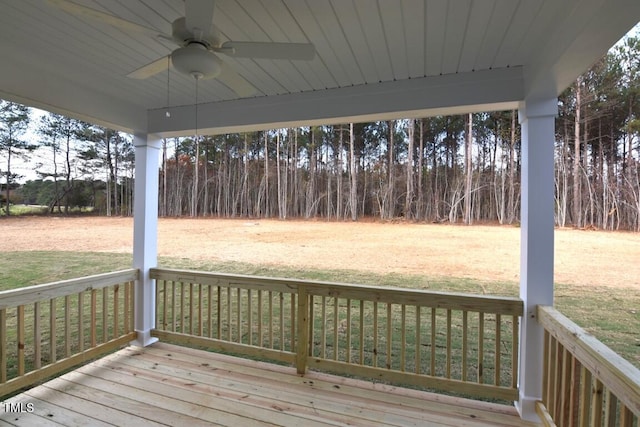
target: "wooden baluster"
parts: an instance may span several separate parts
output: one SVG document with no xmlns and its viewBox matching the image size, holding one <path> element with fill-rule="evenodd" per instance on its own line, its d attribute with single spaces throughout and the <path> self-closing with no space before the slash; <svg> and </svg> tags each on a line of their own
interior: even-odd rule
<svg viewBox="0 0 640 427">
<path fill-rule="evenodd" d="M 292 292 L 290 298 L 290 310 L 291 316 L 290 314 L 291 319 L 290 326 L 289 331 L 290 329 L 290 351 L 294 352 L 296 348 L 296 324 L 297 320 L 296 305 L 296 293 Z"/>
<path fill-rule="evenodd" d="M 605 426 L 609 426 L 614 427 L 620 424 L 616 424 L 616 420 L 618 401 L 617 397 L 608 389 L 606 389 L 605 396 L 605 401 L 606 403 L 604 417 L 604 422 Z"/>
<path fill-rule="evenodd" d="M 121 286 L 118 284 L 114 286 L 114 299 L 113 306 L 114 310 L 113 327 L 113 338 L 119 337 L 119 325 L 120 317 L 119 313 L 120 301 L 120 295 L 119 291 Z"/>
<path fill-rule="evenodd" d="M 432 306 L 431 311 L 431 343 L 430 351 L 431 349 L 430 366 L 430 376 L 434 376 L 436 372 L 436 308 Z"/>
<path fill-rule="evenodd" d="M 451 378 L 452 354 L 452 310 L 447 308 L 446 327 L 446 378 Z"/>
<path fill-rule="evenodd" d="M 177 321 L 178 311 L 179 307 L 177 307 L 177 289 L 176 282 L 172 280 L 172 300 L 171 304 L 172 318 L 172 326 L 171 331 L 173 332 L 177 332 Z"/>
<path fill-rule="evenodd" d="M 108 290 L 105 286 L 102 291 L 102 343 L 107 342 L 108 334 Z"/>
<path fill-rule="evenodd" d="M 207 289 L 207 334 L 209 338 L 213 338 L 213 286 L 208 284 Z"/>
<path fill-rule="evenodd" d="M 178 331 L 182 333 L 186 333 L 185 318 L 185 307 L 186 291 L 184 282 L 180 282 L 180 293 L 179 316 L 179 321 L 176 327 Z"/>
<path fill-rule="evenodd" d="M 339 339 L 338 341 L 339 329 L 339 323 L 338 325 L 339 317 L 339 305 L 338 298 L 336 295 L 334 298 L 334 331 L 333 338 L 334 356 L 334 360 L 338 360 L 338 347 Z"/>
<path fill-rule="evenodd" d="M 308 294 L 309 301 L 308 304 L 309 305 L 308 310 L 308 356 L 313 356 L 315 349 L 315 316 L 316 318 L 315 309 L 315 300 L 314 295 Z M 299 294 L 297 298 L 300 298 Z"/>
<path fill-rule="evenodd" d="M 365 333 L 364 320 L 364 301 L 360 299 L 359 304 L 359 362 L 362 366 L 364 363 L 364 337 Z"/>
<path fill-rule="evenodd" d="M 299 287 L 298 292 L 298 323 L 297 334 L 299 339 L 297 343 L 296 354 L 296 365 L 297 373 L 302 375 L 306 373 L 309 350 L 309 299 L 307 291 L 304 287 Z M 293 313 L 295 307 L 293 304 L 291 310 Z M 296 335 L 296 334 L 292 329 L 292 335 Z"/>
<path fill-rule="evenodd" d="M 132 282 L 127 282 L 124 286 L 123 316 L 124 316 L 123 324 L 124 328 L 124 333 L 128 333 L 132 331 L 131 324 L 131 317 L 132 311 L 130 310 L 131 302 L 131 294 Z M 165 310 L 163 318 L 164 326 L 162 329 L 166 329 L 166 308 Z M 166 307 L 166 288 L 165 291 L 165 297 L 164 306 Z"/>
<path fill-rule="evenodd" d="M 348 298 L 346 301 L 347 302 L 346 327 L 346 362 L 351 364 L 351 352 L 352 348 L 351 341 L 351 299 Z"/>
<path fill-rule="evenodd" d="M 462 364 L 461 381 L 468 381 L 468 313 L 466 310 L 462 312 L 462 335 Z"/>
<path fill-rule="evenodd" d="M 269 341 L 269 345 L 271 349 L 274 349 L 273 332 L 273 293 L 272 291 L 268 291 L 269 300 L 268 305 L 268 311 L 269 309 L 268 318 L 268 325 Z"/>
<path fill-rule="evenodd" d="M 40 302 L 35 302 L 34 305 L 34 368 L 38 370 L 41 366 L 41 361 L 42 357 L 41 350 L 41 317 L 41 311 Z M 4 345 L 4 343 L 0 343 L 0 345 Z"/>
<path fill-rule="evenodd" d="M 374 300 L 373 307 L 373 356 L 372 367 L 378 367 L 378 355 L 379 351 L 378 346 L 379 342 L 378 341 L 378 302 Z"/>
<path fill-rule="evenodd" d="M 632 411 L 621 402 L 620 407 L 620 424 L 619 422 L 620 427 L 633 427 L 634 421 L 634 416 Z"/>
<path fill-rule="evenodd" d="M 247 312 L 248 344 L 253 346 L 253 306 L 252 301 L 253 299 L 252 290 L 248 288 L 247 295 Z"/>
<path fill-rule="evenodd" d="M 6 309 L 2 308 L 4 309 L 0 309 L 0 383 L 5 383 L 7 380 L 7 336 L 6 313 Z"/>
<path fill-rule="evenodd" d="M 78 292 L 78 310 L 77 314 L 78 318 L 78 344 L 79 352 L 84 352 L 84 292 Z"/>
<path fill-rule="evenodd" d="M 319 357 L 323 358 L 327 358 L 326 349 L 327 318 L 326 315 L 326 297 L 322 295 L 321 300 L 321 336 L 320 353 Z"/>
<path fill-rule="evenodd" d="M 17 308 L 17 358 L 18 356 L 17 365 L 17 375 L 20 376 L 24 375 L 25 371 L 25 359 L 24 361 L 25 353 L 25 309 L 23 305 L 19 305 Z"/>
<path fill-rule="evenodd" d="M 571 378 L 571 367 L 573 358 L 569 351 L 565 348 L 562 349 L 562 369 L 560 381 L 560 418 L 559 418 L 561 425 L 569 425 L 571 398 L 571 387 L 572 383 Z"/>
<path fill-rule="evenodd" d="M 562 393 L 563 357 L 564 352 L 561 344 L 556 340 L 555 343 L 555 351 L 554 378 L 553 388 L 554 404 L 554 409 L 553 416 L 555 420 L 561 420 L 562 406 L 563 401 L 561 393 Z"/>
<path fill-rule="evenodd" d="M 495 317 L 496 321 L 495 344 L 495 363 L 494 384 L 498 386 L 501 384 L 501 321 L 501 315 L 497 313 Z"/>
<path fill-rule="evenodd" d="M 198 332 L 198 336 L 203 336 L 203 326 L 204 328 L 203 319 L 203 299 L 202 284 L 197 284 L 198 290 L 198 321 L 197 326 Z"/>
<path fill-rule="evenodd" d="M 232 317 L 231 309 L 232 305 L 231 304 L 231 291 L 232 291 L 230 286 L 229 285 L 226 289 L 227 295 L 226 301 L 227 327 L 227 341 L 231 342 L 232 340 L 232 332 L 231 315 Z"/>
<path fill-rule="evenodd" d="M 56 310 L 57 312 L 56 303 L 56 299 L 52 298 L 50 301 L 49 323 L 50 337 L 50 355 L 49 359 L 50 363 L 54 363 L 57 359 L 57 344 L 56 321 Z"/>
<path fill-rule="evenodd" d="M 65 333 L 65 357 L 69 357 L 71 354 L 71 302 L 70 295 L 66 295 L 64 299 L 65 321 L 64 331 Z"/>
<path fill-rule="evenodd" d="M 216 314 L 217 320 L 217 334 L 216 338 L 218 339 L 222 339 L 222 288 L 221 286 L 217 286 L 217 316 Z"/>
<path fill-rule="evenodd" d="M 484 383 L 484 348 L 484 313 L 480 311 L 479 315 L 478 346 L 478 383 Z"/>
<path fill-rule="evenodd" d="M 589 418 L 591 410 L 591 405 L 592 375 L 590 371 L 583 366 L 581 366 L 581 370 L 580 379 L 581 383 L 580 392 L 580 399 L 579 406 L 580 410 L 579 417 L 579 425 L 582 427 L 589 427 Z"/>
<path fill-rule="evenodd" d="M 91 325 L 90 330 L 90 339 L 92 348 L 97 345 L 97 290 L 92 288 L 91 295 L 91 317 L 90 321 Z M 55 307 L 52 305 L 51 309 L 54 309 L 50 311 L 55 314 Z M 51 335 L 53 336 L 53 330 Z M 53 299 L 52 304 L 54 304 Z"/>
<path fill-rule="evenodd" d="M 401 308 L 401 336 L 400 359 L 400 369 L 403 373 L 405 371 L 406 361 L 406 305 L 402 303 Z"/>
<path fill-rule="evenodd" d="M 548 400 L 547 409 L 550 415 L 554 416 L 556 405 L 556 398 L 557 398 L 555 390 L 556 379 L 557 369 L 557 359 L 556 355 L 557 349 L 557 341 L 549 333 L 549 350 L 547 358 L 549 362 L 548 387 L 547 385 L 548 393 Z"/>
<path fill-rule="evenodd" d="M 258 310 L 257 314 L 258 318 L 258 345 L 263 348 L 263 292 L 262 290 L 258 290 Z"/>
<path fill-rule="evenodd" d="M 579 418 L 579 402 L 580 380 L 580 373 L 582 365 L 580 363 L 572 354 L 571 357 L 571 372 L 570 395 L 569 418 L 569 426 L 577 426 Z"/>
<path fill-rule="evenodd" d="M 591 393 L 591 421 L 590 425 L 595 426 L 602 426 L 603 399 L 603 385 L 601 381 L 597 379 L 595 379 Z"/>
<path fill-rule="evenodd" d="M 421 306 L 415 306 L 415 322 L 416 320 L 415 327 L 415 373 L 420 375 L 421 371 Z"/>
<path fill-rule="evenodd" d="M 189 282 L 188 311 L 188 333 L 193 336 L 194 332 L 194 312 L 195 308 L 194 295 L 194 284 Z"/>
<path fill-rule="evenodd" d="M 237 342 L 242 344 L 242 304 L 241 300 L 242 296 L 242 289 L 237 287 L 236 292 L 236 306 L 237 310 L 236 314 L 237 336 Z"/>
<path fill-rule="evenodd" d="M 284 294 L 281 292 L 279 292 L 279 327 L 280 335 L 279 339 L 280 349 L 282 352 L 284 349 L 284 338 L 285 340 L 284 331 Z"/>
<path fill-rule="evenodd" d="M 543 404 L 549 409 L 549 398 L 550 392 L 549 388 L 550 380 L 550 341 L 551 337 L 548 331 L 544 329 L 543 346 L 543 358 L 542 399 Z M 512 349 L 513 352 L 516 349 Z"/>
<path fill-rule="evenodd" d="M 515 389 L 518 384 L 518 363 L 519 341 L 519 322 L 517 316 L 513 316 L 512 325 L 512 346 L 511 350 L 512 360 L 511 366 L 512 370 L 511 375 L 511 387 Z"/>
<path fill-rule="evenodd" d="M 167 330 L 168 322 L 168 317 L 167 319 L 168 311 L 168 285 L 166 280 L 162 280 L 162 294 L 163 292 L 162 301 L 162 319 L 157 319 L 156 324 L 156 328 L 163 330 Z M 160 286 L 158 286 L 158 290 L 160 291 Z"/>
<path fill-rule="evenodd" d="M 387 318 L 386 351 L 387 351 L 386 366 L 387 369 L 391 369 L 392 365 L 392 338 L 393 334 L 392 327 L 392 304 L 387 302 Z"/>
</svg>

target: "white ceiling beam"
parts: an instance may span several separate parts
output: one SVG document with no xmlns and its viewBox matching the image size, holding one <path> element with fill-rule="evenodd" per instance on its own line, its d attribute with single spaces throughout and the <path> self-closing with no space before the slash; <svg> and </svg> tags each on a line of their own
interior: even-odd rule
<svg viewBox="0 0 640 427">
<path fill-rule="evenodd" d="M 287 127 L 415 117 L 517 108 L 518 102 L 523 99 L 523 70 L 519 67 L 507 68 L 422 78 L 276 96 L 202 104 L 198 105 L 198 134 L 219 134 Z M 149 111 L 149 132 L 161 134 L 166 137 L 195 135 L 195 110 L 194 105 Z"/>
</svg>

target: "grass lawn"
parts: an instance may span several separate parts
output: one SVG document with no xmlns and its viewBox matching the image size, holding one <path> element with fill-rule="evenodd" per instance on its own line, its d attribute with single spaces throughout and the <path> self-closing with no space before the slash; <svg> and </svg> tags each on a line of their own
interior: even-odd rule
<svg viewBox="0 0 640 427">
<path fill-rule="evenodd" d="M 556 307 L 572 320 L 584 328 L 640 369 L 640 294 L 634 290 L 622 288 L 569 286 L 556 284 L 555 297 Z M 280 267 L 233 262 L 218 263 L 166 257 L 159 260 L 160 266 L 164 267 L 267 276 L 402 287 L 464 293 L 512 296 L 518 296 L 518 282 L 485 282 L 462 278 L 434 279 L 426 276 L 394 274 L 377 274 L 353 270 L 321 270 Z M 27 252 L 4 252 L 0 258 L 0 290 L 14 289 L 20 287 L 128 268 L 131 266 L 131 254 L 76 252 L 31 251 Z"/>
</svg>

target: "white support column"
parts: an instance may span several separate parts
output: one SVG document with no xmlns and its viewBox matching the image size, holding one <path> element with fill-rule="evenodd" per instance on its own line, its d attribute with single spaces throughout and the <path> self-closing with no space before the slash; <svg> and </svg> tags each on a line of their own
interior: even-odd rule
<svg viewBox="0 0 640 427">
<path fill-rule="evenodd" d="M 525 305 L 521 328 L 519 367 L 519 400 L 516 405 L 520 414 L 523 419 L 539 421 L 535 408 L 535 402 L 542 399 L 543 357 L 543 330 L 537 322 L 536 305 L 553 305 L 554 253 L 554 160 L 555 118 L 557 114 L 557 98 L 539 101 L 524 101 L 519 110 L 522 138 L 521 195 L 521 262 L 520 295 Z"/>
<path fill-rule="evenodd" d="M 135 154 L 134 223 L 133 260 L 133 267 L 140 269 L 140 277 L 135 286 L 134 328 L 138 335 L 136 340 L 131 344 L 142 347 L 155 343 L 157 339 L 150 336 L 151 329 L 155 327 L 155 282 L 149 278 L 149 269 L 157 266 L 157 234 L 158 212 L 158 174 L 161 139 L 155 135 L 135 134 L 134 138 Z"/>
</svg>

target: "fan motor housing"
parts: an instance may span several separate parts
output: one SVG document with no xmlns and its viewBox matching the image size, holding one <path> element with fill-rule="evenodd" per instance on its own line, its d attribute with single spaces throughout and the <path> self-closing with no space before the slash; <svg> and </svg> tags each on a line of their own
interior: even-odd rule
<svg viewBox="0 0 640 427">
<path fill-rule="evenodd" d="M 171 55 L 171 60 L 174 67 L 179 72 L 193 76 L 197 78 L 214 78 L 220 74 L 222 62 L 215 54 L 209 51 L 205 45 L 197 42 L 192 42 L 186 46 L 174 50 Z"/>
</svg>

